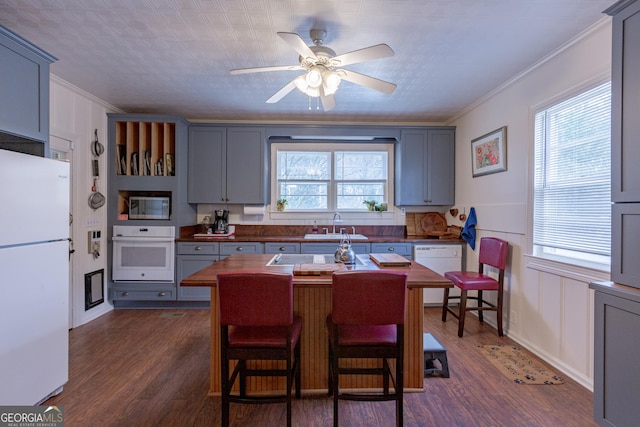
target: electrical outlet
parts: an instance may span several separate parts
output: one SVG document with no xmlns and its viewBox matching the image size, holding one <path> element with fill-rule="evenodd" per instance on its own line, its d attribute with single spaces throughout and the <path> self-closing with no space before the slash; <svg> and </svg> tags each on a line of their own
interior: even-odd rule
<svg viewBox="0 0 640 427">
<path fill-rule="evenodd" d="M 406 213 L 406 211 L 404 207 L 401 207 L 400 210 L 400 215 L 405 215 Z"/>
</svg>

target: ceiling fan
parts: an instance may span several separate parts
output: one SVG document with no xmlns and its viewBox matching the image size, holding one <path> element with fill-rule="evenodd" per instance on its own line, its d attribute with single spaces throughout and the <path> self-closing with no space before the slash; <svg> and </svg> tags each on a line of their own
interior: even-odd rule
<svg viewBox="0 0 640 427">
<path fill-rule="evenodd" d="M 314 45 L 309 47 L 298 34 L 285 32 L 276 33 L 299 54 L 299 65 L 262 67 L 237 69 L 230 70 L 230 74 L 241 74 L 276 71 L 289 71 L 300 70 L 306 72 L 296 77 L 266 101 L 268 103 L 276 103 L 290 92 L 296 88 L 311 97 L 320 97 L 324 110 L 329 111 L 336 106 L 334 95 L 341 81 L 345 80 L 389 95 L 396 89 L 396 85 L 376 78 L 345 69 L 340 67 L 353 64 L 393 56 L 393 51 L 387 44 L 380 44 L 357 50 L 336 56 L 336 52 L 322 44 L 327 32 L 323 29 L 310 29 L 310 35 Z"/>
</svg>

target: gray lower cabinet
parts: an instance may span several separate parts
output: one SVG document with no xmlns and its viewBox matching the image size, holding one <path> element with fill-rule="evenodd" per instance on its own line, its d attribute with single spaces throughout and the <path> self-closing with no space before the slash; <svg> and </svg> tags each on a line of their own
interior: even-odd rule
<svg viewBox="0 0 640 427">
<path fill-rule="evenodd" d="M 180 301 L 210 301 L 210 287 L 186 287 L 180 286 L 180 281 L 184 278 L 206 267 L 219 260 L 219 242 L 213 242 L 197 243 L 189 242 L 177 242 L 176 272 L 178 287 L 178 292 L 177 299 Z"/>
<path fill-rule="evenodd" d="M 227 127 L 207 125 L 192 125 L 189 130 L 188 156 L 189 160 L 188 185 L 188 203 L 213 203 L 256 204 L 263 205 L 267 203 L 269 181 L 268 170 L 269 158 L 264 128 L 258 127 Z"/>
<path fill-rule="evenodd" d="M 264 254 L 264 244 L 260 242 L 220 242 L 220 258 L 222 259 L 228 256 L 235 254 Z"/>
<path fill-rule="evenodd" d="M 395 153 L 395 206 L 442 206 L 455 204 L 454 184 L 455 176 L 455 129 L 450 127 L 443 128 L 427 128 L 405 129 L 401 130 L 401 140 L 396 144 Z"/>
<path fill-rule="evenodd" d="M 301 243 L 301 253 L 306 254 L 334 254 L 338 248 L 339 242 L 334 242 L 328 243 L 305 242 Z M 371 245 L 368 243 L 359 242 L 355 243 L 351 243 L 351 247 L 356 254 L 366 254 L 370 253 Z"/>
<path fill-rule="evenodd" d="M 412 243 L 395 243 L 371 243 L 371 253 L 392 253 L 404 256 L 411 259 L 412 255 Z"/>
<path fill-rule="evenodd" d="M 637 425 L 640 418 L 640 407 L 638 403 L 638 390 L 640 390 L 640 369 L 638 365 L 640 356 L 640 289 L 605 282 L 603 283 L 593 283 L 589 286 L 595 290 L 594 365 L 594 414 L 596 422 L 602 426 L 630 426 Z"/>
<path fill-rule="evenodd" d="M 301 244 L 297 242 L 266 242 L 264 248 L 264 254 L 276 254 L 281 253 L 294 254 L 301 253 Z"/>
<path fill-rule="evenodd" d="M 148 284 L 143 284 L 114 285 L 110 287 L 110 295 L 112 300 L 117 301 L 176 301 L 176 289 L 173 284 L 167 285 L 159 283 L 157 284 L 152 283 Z"/>
</svg>

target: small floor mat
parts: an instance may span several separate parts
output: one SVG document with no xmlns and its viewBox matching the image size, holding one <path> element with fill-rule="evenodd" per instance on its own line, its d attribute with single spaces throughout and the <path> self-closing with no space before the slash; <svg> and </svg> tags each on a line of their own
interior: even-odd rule
<svg viewBox="0 0 640 427">
<path fill-rule="evenodd" d="M 554 373 L 549 371 L 541 365 L 522 352 L 520 348 L 516 346 L 496 345 L 482 345 L 478 347 L 483 355 L 506 376 L 518 384 L 547 384 L 552 385 L 564 383 L 564 379 Z"/>
</svg>

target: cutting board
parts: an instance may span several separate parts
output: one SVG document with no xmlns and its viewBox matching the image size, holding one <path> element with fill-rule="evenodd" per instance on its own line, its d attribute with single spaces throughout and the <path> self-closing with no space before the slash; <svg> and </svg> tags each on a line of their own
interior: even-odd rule
<svg viewBox="0 0 640 427">
<path fill-rule="evenodd" d="M 414 236 L 428 236 L 433 233 L 443 233 L 447 231 L 447 223 L 445 215 L 437 212 L 429 212 L 425 213 L 406 213 L 406 219 L 407 235 Z"/>
<path fill-rule="evenodd" d="M 382 267 L 407 266 L 411 266 L 411 261 L 403 256 L 397 254 L 379 253 L 370 253 L 369 255 L 370 259 L 374 261 L 378 265 Z"/>
<path fill-rule="evenodd" d="M 331 275 L 333 272 L 341 270 L 345 268 L 345 265 L 340 263 L 322 264 L 324 263 L 313 263 L 309 264 L 295 264 L 293 268 L 293 274 L 299 276 L 327 275 Z"/>
</svg>

